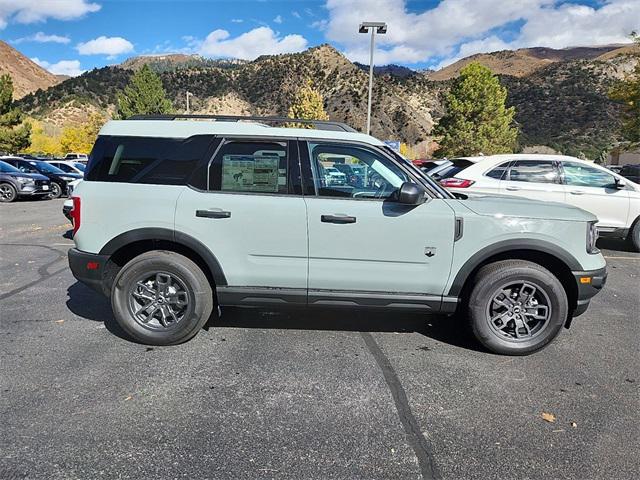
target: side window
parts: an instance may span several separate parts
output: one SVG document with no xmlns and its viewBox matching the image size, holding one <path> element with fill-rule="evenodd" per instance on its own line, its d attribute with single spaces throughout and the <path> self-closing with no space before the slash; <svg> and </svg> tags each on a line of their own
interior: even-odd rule
<svg viewBox="0 0 640 480">
<path fill-rule="evenodd" d="M 52 163 L 52 165 L 64 171 L 65 172 L 70 173 L 68 172 L 73 172 L 73 170 L 69 165 L 60 163 Z"/>
<path fill-rule="evenodd" d="M 284 194 L 289 193 L 288 176 L 288 141 L 275 142 L 227 141 L 220 148 L 209 168 L 208 177 L 209 190 L 227 192 L 279 193 Z"/>
<path fill-rule="evenodd" d="M 90 165 L 85 179 L 96 181 L 152 184 L 184 185 L 198 163 L 206 153 L 211 142 L 212 137 L 208 135 L 201 135 L 183 139 L 144 137 L 99 137 L 92 151 Z"/>
<path fill-rule="evenodd" d="M 409 180 L 408 176 L 390 159 L 380 153 L 362 147 L 342 144 L 309 143 L 309 152 L 316 190 L 320 196 L 337 197 L 385 199 L 389 197 L 405 182 Z"/>
<path fill-rule="evenodd" d="M 536 160 L 518 160 L 513 163 L 509 170 L 509 180 L 514 181 L 536 183 L 559 183 L 559 174 L 557 169 L 552 161 Z"/>
<path fill-rule="evenodd" d="M 495 179 L 499 180 L 503 179 L 508 169 L 510 162 L 504 162 L 485 173 L 485 176 Z"/>
<path fill-rule="evenodd" d="M 615 176 L 596 168 L 576 162 L 563 162 L 564 180 L 567 185 L 577 186 L 596 187 L 602 188 L 607 187 L 612 187 L 615 183 Z"/>
</svg>

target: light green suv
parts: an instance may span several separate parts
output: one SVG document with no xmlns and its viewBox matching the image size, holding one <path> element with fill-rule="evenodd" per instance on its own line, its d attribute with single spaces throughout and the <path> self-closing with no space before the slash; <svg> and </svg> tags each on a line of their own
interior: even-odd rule
<svg viewBox="0 0 640 480">
<path fill-rule="evenodd" d="M 306 122 L 279 118 L 160 116 L 108 122 L 103 128 L 91 154 L 84 180 L 73 194 L 74 247 L 68 254 L 74 277 L 110 297 L 115 319 L 136 341 L 156 345 L 178 344 L 194 336 L 219 306 L 372 308 L 461 314 L 451 320 L 464 319 L 479 342 L 491 351 L 506 354 L 528 354 L 546 346 L 573 317 L 581 314 L 606 281 L 605 261 L 595 245 L 597 234 L 594 215 L 567 205 L 504 197 L 455 198 L 382 142 L 334 122 L 305 121 L 315 128 L 278 128 L 270 124 Z M 331 175 L 335 169 L 345 175 L 338 183 Z"/>
</svg>

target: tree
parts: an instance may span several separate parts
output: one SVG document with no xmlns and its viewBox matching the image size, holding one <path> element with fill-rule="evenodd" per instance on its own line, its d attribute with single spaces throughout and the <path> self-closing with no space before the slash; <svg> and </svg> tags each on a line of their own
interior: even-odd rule
<svg viewBox="0 0 640 480">
<path fill-rule="evenodd" d="M 137 114 L 162 114 L 169 113 L 172 109 L 171 101 L 167 97 L 160 78 L 156 73 L 152 71 L 148 65 L 144 65 L 141 69 L 134 73 L 130 80 L 128 85 L 122 91 L 117 93 L 117 118 L 124 119 Z"/>
<path fill-rule="evenodd" d="M 288 116 L 292 118 L 296 118 L 314 120 L 328 120 L 329 118 L 324 109 L 322 95 L 318 90 L 314 88 L 309 78 L 305 83 L 296 93 L 292 103 L 288 111 Z M 313 126 L 308 124 L 295 124 L 291 126 L 303 128 L 313 128 Z"/>
<path fill-rule="evenodd" d="M 627 75 L 625 79 L 616 83 L 609 93 L 609 98 L 622 104 L 622 123 L 620 132 L 625 141 L 629 143 L 629 147 L 634 147 L 640 144 L 640 55 L 638 55 L 638 61 L 632 73 Z M 631 36 L 635 43 L 640 47 L 640 36 L 636 32 L 632 32 Z"/>
<path fill-rule="evenodd" d="M 28 122 L 23 122 L 23 115 L 21 111 L 13 106 L 13 83 L 11 77 L 7 74 L 0 76 L 0 151 L 15 153 L 29 146 L 30 144 L 31 126 Z"/>
<path fill-rule="evenodd" d="M 515 111 L 514 107 L 506 108 L 507 91 L 489 69 L 476 62 L 472 62 L 461 70 L 460 75 L 453 83 L 451 90 L 446 94 L 444 104 L 446 113 L 440 120 L 434 132 L 441 147 L 436 152 L 436 156 L 461 156 L 465 155 L 509 153 L 513 152 L 517 142 L 518 129 L 512 126 Z"/>
<path fill-rule="evenodd" d="M 60 140 L 60 146 L 63 154 L 71 152 L 86 153 L 90 152 L 96 139 L 100 129 L 103 124 L 105 119 L 98 113 L 91 114 L 87 123 L 79 126 L 64 127 Z"/>
</svg>

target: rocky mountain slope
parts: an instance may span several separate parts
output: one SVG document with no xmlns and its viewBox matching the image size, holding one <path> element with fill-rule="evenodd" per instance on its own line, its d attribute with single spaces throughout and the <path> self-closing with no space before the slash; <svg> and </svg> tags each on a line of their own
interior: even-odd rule
<svg viewBox="0 0 640 480">
<path fill-rule="evenodd" d="M 18 99 L 39 89 L 46 89 L 61 82 L 63 80 L 44 69 L 12 47 L 0 39 L 0 75 L 7 73 L 11 76 L 14 86 L 14 98 Z"/>
<path fill-rule="evenodd" d="M 72 121 L 82 121 L 91 111 L 100 110 L 108 114 L 114 110 L 116 92 L 125 86 L 134 69 L 146 62 L 161 75 L 165 88 L 177 111 L 185 111 L 185 91 L 192 92 L 191 113 L 275 115 L 285 115 L 294 92 L 306 78 L 311 78 L 325 98 L 325 108 L 331 119 L 348 123 L 358 129 L 365 129 L 368 75 L 361 67 L 352 63 L 331 46 L 323 45 L 300 53 L 261 57 L 251 62 L 220 62 L 189 56 L 139 57 L 119 66 L 96 69 L 25 97 L 20 103 L 27 113 L 59 125 Z M 607 92 L 613 81 L 631 70 L 637 61 L 629 47 L 601 47 L 566 50 L 529 49 L 525 52 L 497 52 L 475 58 L 494 67 L 509 91 L 508 104 L 516 107 L 516 119 L 522 131 L 521 145 L 548 145 L 565 153 L 595 156 L 614 140 L 618 119 L 618 106 L 607 99 Z M 435 121 L 443 114 L 442 95 L 449 87 L 450 79 L 436 80 L 432 72 L 397 73 L 397 68 L 379 69 L 374 83 L 372 133 L 382 139 L 397 139 L 412 145 L 432 146 L 431 130 Z M 508 70 L 504 56 L 518 57 Z M 536 59 L 530 66 L 524 61 L 530 58 Z"/>
</svg>

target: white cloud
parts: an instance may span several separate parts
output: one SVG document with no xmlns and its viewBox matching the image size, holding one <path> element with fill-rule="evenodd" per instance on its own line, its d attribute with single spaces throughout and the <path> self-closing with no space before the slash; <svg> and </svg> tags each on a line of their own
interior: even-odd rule
<svg viewBox="0 0 640 480">
<path fill-rule="evenodd" d="M 462 56 L 499 49 L 544 46 L 559 48 L 578 45 L 593 45 L 625 42 L 631 30 L 637 29 L 640 16 L 640 0 L 605 0 L 599 8 L 580 6 L 573 3 L 561 3 L 557 0 L 442 0 L 436 7 L 416 13 L 407 10 L 406 0 L 327 0 L 326 5 L 329 15 L 326 31 L 326 38 L 343 46 L 344 53 L 352 60 L 368 63 L 369 42 L 366 36 L 358 33 L 358 26 L 362 20 L 378 21 L 382 20 L 388 23 L 388 34 L 376 36 L 375 62 L 379 64 L 390 63 L 415 63 L 438 59 L 442 60 L 441 65 L 450 63 Z M 523 22 L 520 31 L 512 32 L 508 41 L 501 39 L 494 31 L 507 27 L 514 28 L 512 22 Z"/>
<path fill-rule="evenodd" d="M 300 13 L 296 11 L 293 11 L 291 12 L 292 16 L 293 16 L 298 19 L 301 19 L 301 17 Z"/>
<path fill-rule="evenodd" d="M 46 61 L 38 59 L 39 58 L 35 57 L 30 59 L 50 72 L 57 75 L 65 75 L 74 77 L 80 75 L 85 72 L 80 67 L 80 61 L 76 60 L 62 60 L 56 63 L 52 64 Z"/>
<path fill-rule="evenodd" d="M 274 23 L 279 24 L 283 23 L 283 19 L 281 15 L 277 15 L 273 20 Z"/>
<path fill-rule="evenodd" d="M 134 49 L 133 44 L 127 40 L 121 37 L 111 37 L 101 36 L 97 38 L 84 43 L 80 43 L 76 46 L 76 50 L 82 55 L 106 55 L 111 59 L 119 55 L 132 52 Z"/>
<path fill-rule="evenodd" d="M 0 29 L 5 28 L 10 21 L 14 21 L 17 23 L 28 24 L 46 21 L 49 18 L 60 20 L 69 20 L 79 18 L 86 14 L 98 11 L 102 7 L 98 4 L 85 0 L 0 0 Z"/>
<path fill-rule="evenodd" d="M 13 41 L 14 44 L 19 44 L 25 42 L 50 43 L 54 43 L 67 44 L 70 42 L 70 38 L 66 36 L 52 35 L 48 35 L 41 32 L 37 32 L 36 34 L 26 37 L 19 38 Z"/>
<path fill-rule="evenodd" d="M 232 21 L 230 22 L 235 23 L 243 23 L 244 20 L 239 18 L 235 18 L 230 20 Z"/>
<path fill-rule="evenodd" d="M 259 27 L 230 39 L 230 32 L 220 29 L 211 32 L 201 44 L 197 52 L 204 56 L 223 58 L 235 58 L 252 60 L 262 55 L 270 55 L 303 51 L 307 46 L 307 40 L 300 35 L 294 34 L 281 37 L 269 27 Z"/>
</svg>

